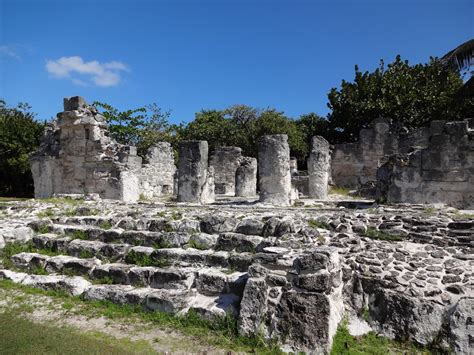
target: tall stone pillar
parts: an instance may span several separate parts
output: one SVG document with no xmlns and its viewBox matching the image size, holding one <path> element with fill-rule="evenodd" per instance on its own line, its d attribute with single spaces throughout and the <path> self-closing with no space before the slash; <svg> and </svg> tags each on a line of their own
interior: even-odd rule
<svg viewBox="0 0 474 355">
<path fill-rule="evenodd" d="M 206 203 L 213 202 L 213 195 L 210 190 L 214 191 L 213 178 L 208 170 L 208 145 L 207 141 L 184 141 L 179 144 L 178 191 L 177 202 Z"/>
<path fill-rule="evenodd" d="M 249 157 L 244 157 L 236 171 L 235 176 L 235 196 L 240 197 L 252 197 L 256 196 L 257 176 L 257 159 Z"/>
<path fill-rule="evenodd" d="M 266 135 L 260 138 L 258 145 L 258 162 L 260 186 L 260 202 L 283 206 L 287 206 L 291 205 L 291 185 L 290 162 L 290 152 L 287 135 Z"/>
<path fill-rule="evenodd" d="M 309 196 L 312 198 L 323 199 L 327 199 L 330 164 L 330 151 L 329 144 L 322 136 L 313 136 L 311 143 L 311 149 L 307 164 L 308 165 L 309 183 Z"/>
</svg>

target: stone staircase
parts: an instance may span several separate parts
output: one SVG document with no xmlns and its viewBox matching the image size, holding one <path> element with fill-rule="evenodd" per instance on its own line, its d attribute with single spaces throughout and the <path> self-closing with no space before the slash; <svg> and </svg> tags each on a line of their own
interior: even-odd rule
<svg viewBox="0 0 474 355">
<path fill-rule="evenodd" d="M 331 208 L 311 209 L 276 209 L 226 206 L 199 208 L 184 206 L 162 207 L 135 205 L 131 207 L 126 205 L 77 207 L 73 216 L 56 208 L 53 216 L 38 218 L 46 213 L 44 207 L 28 210 L 14 207 L 9 210 L 11 218 L 0 222 L 0 250 L 5 244 L 16 243 L 22 251 L 11 255 L 8 266 L 0 269 L 0 277 L 25 285 L 63 292 L 89 300 L 105 300 L 120 304 L 139 305 L 146 310 L 182 314 L 193 311 L 209 319 L 231 314 L 237 318 L 240 335 L 253 335 L 262 331 L 264 338 L 277 338 L 284 350 L 328 351 L 337 327 L 344 314 L 369 315 L 369 324 L 374 330 L 393 337 L 402 335 L 421 344 L 429 344 L 437 333 L 453 322 L 452 316 L 465 304 L 471 307 L 473 298 L 472 286 L 474 258 L 472 252 L 474 222 L 470 219 L 458 220 L 442 215 L 431 217 L 416 209 L 394 208 L 383 211 L 350 211 Z M 367 234 L 369 228 L 397 238 L 386 240 Z M 462 341 L 456 340 L 454 344 L 462 343 L 466 330 L 458 325 Z"/>
</svg>

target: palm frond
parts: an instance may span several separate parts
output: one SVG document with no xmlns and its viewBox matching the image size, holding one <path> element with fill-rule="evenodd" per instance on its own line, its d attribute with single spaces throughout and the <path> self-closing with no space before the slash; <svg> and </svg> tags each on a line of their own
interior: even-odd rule
<svg viewBox="0 0 474 355">
<path fill-rule="evenodd" d="M 446 66 L 458 71 L 468 68 L 474 64 L 474 39 L 470 39 L 449 52 L 442 57 L 441 60 Z"/>
</svg>

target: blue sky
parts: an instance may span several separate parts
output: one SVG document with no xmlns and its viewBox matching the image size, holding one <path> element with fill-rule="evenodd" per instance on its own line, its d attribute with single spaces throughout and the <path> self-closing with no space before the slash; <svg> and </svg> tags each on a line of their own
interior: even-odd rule
<svg viewBox="0 0 474 355">
<path fill-rule="evenodd" d="M 474 36 L 474 2 L 470 0 L 406 0 L 397 1 L 341 0 L 313 1 L 291 0 L 214 0 L 134 1 L 0 0 L 0 96 L 10 104 L 29 102 L 40 119 L 49 119 L 62 109 L 62 97 L 80 95 L 91 101 L 103 101 L 121 109 L 135 108 L 154 102 L 163 108 L 172 111 L 171 122 L 192 121 L 195 112 L 207 108 L 221 109 L 233 104 L 246 104 L 262 108 L 274 107 L 294 117 L 307 112 L 327 113 L 327 94 L 331 87 L 338 86 L 342 79 L 352 80 L 356 63 L 364 70 L 373 70 L 382 57 L 388 63 L 398 54 L 414 63 L 427 61 L 430 55 L 442 55 L 459 44 Z"/>
</svg>

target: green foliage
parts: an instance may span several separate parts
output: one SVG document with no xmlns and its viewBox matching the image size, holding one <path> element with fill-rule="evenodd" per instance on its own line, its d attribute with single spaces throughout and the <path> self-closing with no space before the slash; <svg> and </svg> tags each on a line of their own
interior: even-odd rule
<svg viewBox="0 0 474 355">
<path fill-rule="evenodd" d="M 175 127 L 169 124 L 168 120 L 170 115 L 170 112 L 165 112 L 155 103 L 140 108 L 123 111 L 117 109 L 106 103 L 94 102 L 94 105 L 102 110 L 101 114 L 106 118 L 111 136 L 121 144 L 136 146 L 139 155 L 143 157 L 151 146 L 160 141 L 164 141 L 172 143 L 175 141 Z"/>
<path fill-rule="evenodd" d="M 363 236 L 373 239 L 389 241 L 401 241 L 405 239 L 403 237 L 384 232 L 372 227 L 368 227 Z"/>
<path fill-rule="evenodd" d="M 191 248 L 192 248 L 200 250 L 205 250 L 210 249 L 207 246 L 201 243 L 200 243 L 194 239 L 190 239 L 188 243 L 186 244 Z"/>
<path fill-rule="evenodd" d="M 297 122 L 286 116 L 281 112 L 274 109 L 259 110 L 246 105 L 236 105 L 222 111 L 214 110 L 204 110 L 198 113 L 193 121 L 186 125 L 182 124 L 178 130 L 178 135 L 181 139 L 190 140 L 207 140 L 211 150 L 218 146 L 238 146 L 242 148 L 244 155 L 257 157 L 257 143 L 260 136 L 267 134 L 287 134 L 289 138 L 289 143 L 292 154 L 302 160 L 308 151 L 307 138 L 303 131 L 299 129 Z"/>
<path fill-rule="evenodd" d="M 373 120 L 381 117 L 393 120 L 411 128 L 422 126 L 433 120 L 449 120 L 464 119 L 474 111 L 474 98 L 456 98 L 456 92 L 463 86 L 463 82 L 458 72 L 446 68 L 441 61 L 431 57 L 429 63 L 412 65 L 398 55 L 394 62 L 385 67 L 384 61 L 380 61 L 380 66 L 373 72 L 361 72 L 356 65 L 355 70 L 355 77 L 353 82 L 342 81 L 340 89 L 333 88 L 328 95 L 329 101 L 328 105 L 332 112 L 328 115 L 329 126 L 328 139 L 333 143 L 338 142 L 357 141 L 360 128 L 367 128 Z"/>
<path fill-rule="evenodd" d="M 309 219 L 311 220 L 308 220 L 308 225 L 313 228 L 317 228 L 330 230 L 331 228 L 329 224 L 325 222 L 318 221 L 313 219 Z"/>
<path fill-rule="evenodd" d="M 65 234 L 73 239 L 88 240 L 88 236 L 86 232 L 87 231 L 81 230 L 75 230 L 73 231 Z"/>
<path fill-rule="evenodd" d="M 99 225 L 100 228 L 106 230 L 108 230 L 112 228 L 112 223 L 110 221 L 106 220 L 102 221 Z"/>
<path fill-rule="evenodd" d="M 82 332 L 75 329 L 62 326 L 58 327 L 46 324 L 38 324 L 18 316 L 12 313 L 0 313 L 0 335 L 2 352 L 8 353 L 25 354 L 59 354 L 64 353 L 66 348 L 68 354 L 119 354 L 123 355 L 127 354 L 155 354 L 150 345 L 140 342 L 132 341 L 124 339 L 118 339 L 99 334 L 87 332 Z"/>
<path fill-rule="evenodd" d="M 29 154 L 39 147 L 40 142 L 45 125 L 35 120 L 35 114 L 30 111 L 31 107 L 27 104 L 20 103 L 14 108 L 7 107 L 6 102 L 0 99 L 0 196 L 31 197 L 34 191 L 33 183 L 29 160 Z"/>
<path fill-rule="evenodd" d="M 8 243 L 4 246 L 4 248 L 0 250 L 0 258 L 2 261 L 4 268 L 9 269 L 13 268 L 13 264 L 11 260 L 11 256 L 25 252 L 26 253 L 37 253 L 45 255 L 52 256 L 58 255 L 58 252 L 51 249 L 44 248 L 42 249 L 36 248 L 34 244 L 30 241 L 25 243 L 18 242 Z"/>
<path fill-rule="evenodd" d="M 333 339 L 333 345 L 331 351 L 331 355 L 354 355 L 371 354 L 375 355 L 380 354 L 430 354 L 428 350 L 416 347 L 415 345 L 411 343 L 394 341 L 387 338 L 378 336 L 374 332 L 370 332 L 362 336 L 356 337 L 350 335 L 347 326 L 347 320 L 343 320 L 339 326 L 336 334 Z"/>
<path fill-rule="evenodd" d="M 158 259 L 154 258 L 151 256 L 144 253 L 138 253 L 133 250 L 126 255 L 125 259 L 126 263 L 138 265 L 136 266 L 148 266 L 165 267 L 170 265 L 169 261 L 164 259 Z"/>
<path fill-rule="evenodd" d="M 152 324 L 157 327 L 177 330 L 181 333 L 189 336 L 196 337 L 207 344 L 223 349 L 232 350 L 239 353 L 278 354 L 283 354 L 275 341 L 267 341 L 259 334 L 249 337 L 243 337 L 238 334 L 237 320 L 231 314 L 227 314 L 223 317 L 210 320 L 202 318 L 196 311 L 190 311 L 184 315 L 176 315 L 159 311 L 147 312 L 139 305 L 123 305 L 115 304 L 109 301 L 87 301 L 77 297 L 71 297 L 64 293 L 55 291 L 49 291 L 16 284 L 8 280 L 0 280 L 0 288 L 5 289 L 19 290 L 32 295 L 46 295 L 68 304 L 69 309 L 73 303 L 76 308 L 78 314 L 96 318 L 103 316 L 109 319 L 124 319 L 130 322 L 136 320 L 143 321 L 147 324 Z"/>
</svg>

